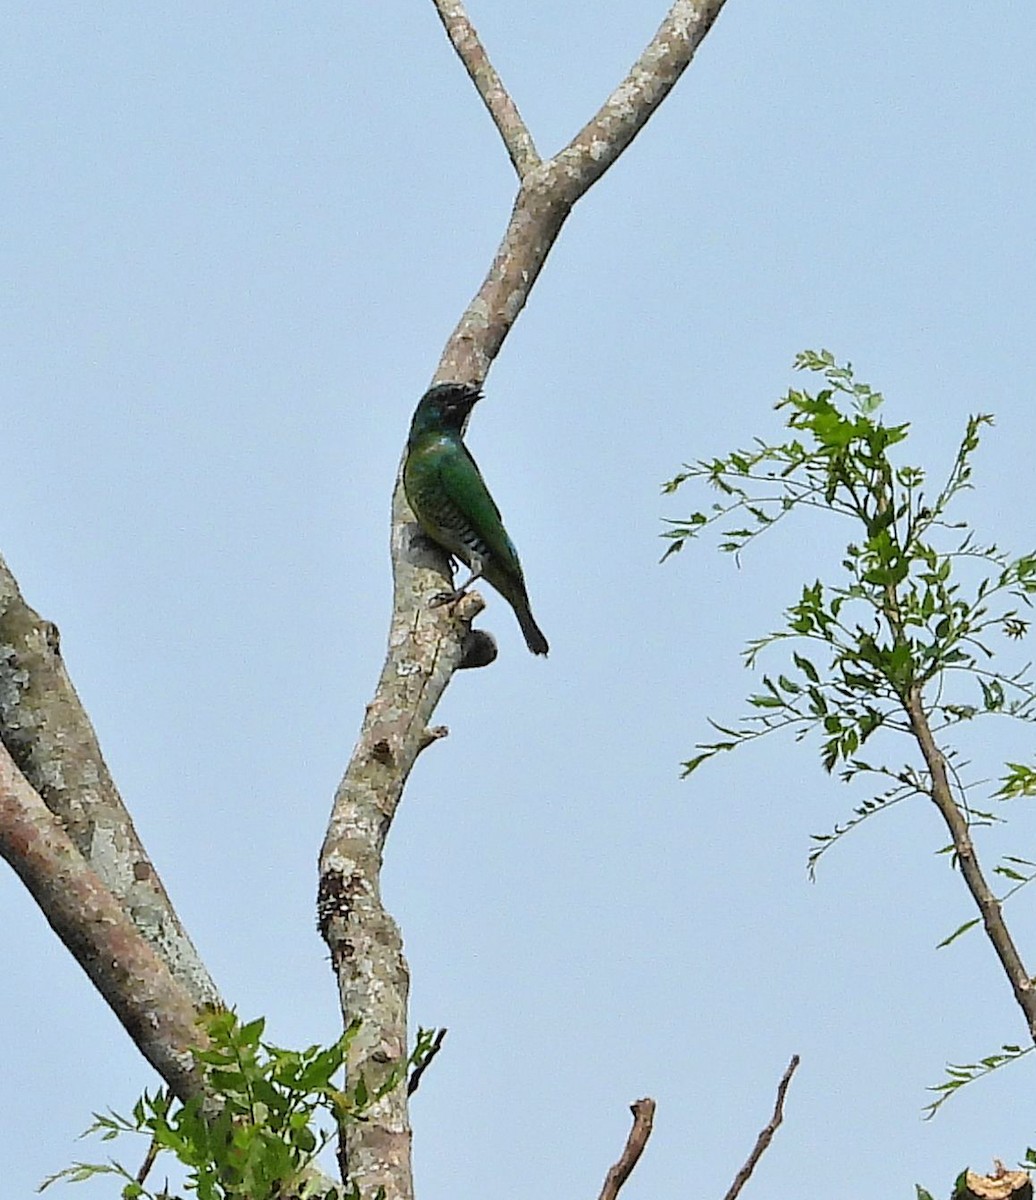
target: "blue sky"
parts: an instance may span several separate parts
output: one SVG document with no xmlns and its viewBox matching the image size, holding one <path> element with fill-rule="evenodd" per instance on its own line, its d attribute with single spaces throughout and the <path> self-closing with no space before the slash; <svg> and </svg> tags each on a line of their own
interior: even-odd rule
<svg viewBox="0 0 1036 1200">
<path fill-rule="evenodd" d="M 789 1200 L 815 1189 L 911 1196 L 915 1180 L 942 1194 L 961 1167 L 1019 1153 L 1036 1132 L 1029 1063 L 966 1090 L 929 1124 L 919 1114 L 946 1061 L 969 1061 L 1025 1034 L 988 947 L 975 935 L 937 953 L 935 943 L 971 915 L 961 883 L 934 852 L 945 840 L 933 809 L 904 807 L 849 838 L 807 883 L 809 834 L 827 831 L 859 798 L 825 776 L 807 749 L 773 741 L 679 781 L 679 765 L 715 718 L 736 717 L 751 683 L 737 656 L 815 576 L 838 569 L 838 529 L 804 523 L 733 563 L 703 544 L 658 567 L 660 520 L 700 506 L 703 497 L 658 495 L 680 464 L 780 430 L 770 405 L 790 385 L 795 352 L 826 345 L 889 397 L 888 418 L 913 422 L 912 460 L 947 466 L 969 412 L 995 412 L 963 514 L 1004 546 L 1030 550 L 1036 299 L 1033 130 L 1036 15 L 1030 6 L 730 1 L 691 69 L 638 141 L 574 212 L 491 376 L 468 437 L 518 543 L 550 659 L 532 659 L 505 604 L 490 594 L 483 622 L 501 641 L 496 665 L 455 678 L 438 716 L 453 732 L 420 759 L 389 843 L 384 884 L 413 968 L 413 1023 L 449 1026 L 449 1040 L 413 1104 L 419 1196 L 595 1195 L 627 1132 L 629 1101 L 649 1093 L 660 1103 L 653 1141 L 623 1196 L 722 1195 L 752 1145 L 790 1054 L 802 1054 L 782 1128 L 746 1194 Z M 5 185 L 0 194 L 5 465 L 0 545 L 31 603 L 60 626 L 65 657 L 146 844 L 225 995 L 284 1045 L 333 1039 L 337 1000 L 314 921 L 315 861 L 332 796 L 381 664 L 389 603 L 387 519 L 390 490 L 411 411 L 495 247 L 514 193 L 510 163 L 428 5 L 81 5 L 11 2 L 0 19 Z M 95 1109 L 127 1107 L 154 1078 L 10 873 L 0 874 L 5 1195 L 26 1196 L 45 1174 L 101 1148 L 73 1143 Z M 544 153 L 558 149 L 588 118 L 656 29 L 663 5 L 472 1 L 470 12 Z M 1028 731 L 1004 727 L 966 743 L 986 771 L 1033 752 Z M 1034 825 L 1022 806 L 987 849 L 1032 856 Z M 1036 946 L 1036 924 L 1024 892 L 1010 915 L 1024 952 Z M 81 1184 L 82 1200 L 116 1193 Z"/>
</svg>

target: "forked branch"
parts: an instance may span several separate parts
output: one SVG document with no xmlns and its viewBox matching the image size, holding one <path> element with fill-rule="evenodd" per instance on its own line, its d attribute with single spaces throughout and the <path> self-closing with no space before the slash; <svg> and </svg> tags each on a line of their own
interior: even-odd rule
<svg viewBox="0 0 1036 1200">
<path fill-rule="evenodd" d="M 420 537 L 398 480 L 393 499 L 391 537 L 394 593 L 387 654 L 375 695 L 367 710 L 356 747 L 337 792 L 320 858 L 319 921 L 337 977 L 344 1022 L 363 1021 L 348 1069 L 377 1080 L 407 1053 L 406 1009 L 409 977 L 398 929 L 381 902 L 379 876 L 385 840 L 416 757 L 427 744 L 431 717 L 455 669 L 484 662 L 492 655 L 473 652 L 471 621 L 482 605 L 475 595 L 455 606 L 429 606 L 449 578 L 445 557 Z M 512 214 L 487 276 L 445 346 L 434 379 L 480 384 L 516 320 L 571 208 L 622 153 L 669 93 L 723 7 L 723 0 L 677 0 L 633 69 L 579 134 L 555 157 L 541 162 L 516 106 L 496 73 L 459 0 L 433 0 L 441 21 L 501 135 L 521 181 Z M 387 1200 L 408 1200 L 413 1194 L 410 1166 L 410 1126 L 404 1089 L 395 1089 L 367 1114 L 367 1119 L 343 1130 L 347 1179 L 364 1194 L 384 1188 Z"/>
<path fill-rule="evenodd" d="M 434 380 L 483 383 L 491 364 L 515 322 L 572 207 L 609 168 L 643 128 L 676 83 L 724 6 L 724 0 L 676 0 L 656 33 L 631 70 L 584 128 L 555 157 L 518 171 L 521 183 L 505 234 L 485 280 L 446 344 Z M 458 0 L 433 0 L 446 28 L 449 14 L 464 14 Z M 485 103 L 493 111 L 488 97 L 496 93 L 479 89 Z M 500 130 L 513 159 L 509 137 Z"/>
</svg>

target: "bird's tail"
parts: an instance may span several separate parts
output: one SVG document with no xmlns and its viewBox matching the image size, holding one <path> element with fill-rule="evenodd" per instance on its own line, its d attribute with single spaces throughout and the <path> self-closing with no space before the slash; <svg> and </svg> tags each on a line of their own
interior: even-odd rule
<svg viewBox="0 0 1036 1200">
<path fill-rule="evenodd" d="M 528 601 L 516 603 L 514 609 L 528 648 L 534 655 L 548 655 L 549 645 L 544 635 L 534 620 Z"/>
</svg>

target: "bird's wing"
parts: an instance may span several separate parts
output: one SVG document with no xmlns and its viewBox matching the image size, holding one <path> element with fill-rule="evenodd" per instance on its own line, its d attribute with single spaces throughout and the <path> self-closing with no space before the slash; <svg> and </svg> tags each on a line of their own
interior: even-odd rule
<svg viewBox="0 0 1036 1200">
<path fill-rule="evenodd" d="M 462 443 L 449 452 L 436 455 L 437 474 L 443 495 L 460 516 L 466 519 L 471 531 L 487 548 L 490 558 L 511 575 L 521 579 L 522 574 L 517 552 L 504 527 L 498 507 L 491 496 L 474 459 Z"/>
</svg>

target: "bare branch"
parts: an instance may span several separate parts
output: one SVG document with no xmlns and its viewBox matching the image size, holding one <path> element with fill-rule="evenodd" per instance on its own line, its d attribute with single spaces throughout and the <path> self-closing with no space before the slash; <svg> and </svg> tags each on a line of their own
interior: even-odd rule
<svg viewBox="0 0 1036 1200">
<path fill-rule="evenodd" d="M 407 1053 L 406 1016 L 409 975 L 398 928 L 381 903 L 379 877 L 385 841 L 413 763 L 428 739 L 431 717 L 455 669 L 488 664 L 497 653 L 492 639 L 469 626 L 483 603 L 475 593 L 454 606 L 428 607 L 450 576 L 445 555 L 420 535 L 397 477 L 392 515 L 393 608 L 386 661 L 351 759 L 338 790 L 320 858 L 318 917 L 337 977 L 344 1022 L 362 1018 L 347 1066 L 351 1076 L 365 1075 L 374 1086 Z M 444 348 L 434 380 L 481 383 L 521 310 L 573 205 L 625 148 L 672 88 L 721 9 L 724 0 L 676 0 L 662 26 L 630 74 L 593 120 L 558 157 L 541 163 L 520 116 L 492 68 L 459 0 L 434 0 L 439 16 L 501 133 L 521 181 L 506 231 L 485 279 Z M 347 1125 L 342 1132 L 343 1177 L 365 1194 L 383 1187 L 388 1200 L 409 1200 L 413 1193 L 410 1163 L 411 1132 L 404 1089 L 393 1089 L 368 1113 L 365 1122 Z"/>
<path fill-rule="evenodd" d="M 735 1200 L 750 1177 L 761 1157 L 768 1147 L 777 1129 L 782 1122 L 785 1097 L 792 1077 L 800 1062 L 799 1055 L 793 1055 L 778 1087 L 775 1106 L 771 1119 L 759 1134 L 757 1141 L 750 1155 L 737 1174 L 724 1200 Z"/>
<path fill-rule="evenodd" d="M 639 1161 L 651 1133 L 657 1103 L 652 1098 L 643 1098 L 633 1103 L 630 1107 L 634 1120 L 620 1159 L 609 1169 L 598 1200 L 614 1200 L 620 1190 Z"/>
<path fill-rule="evenodd" d="M 192 998 L 196 1008 L 220 1005 L 219 993 L 186 932 L 138 836 L 105 763 L 91 723 L 71 683 L 62 658 L 57 627 L 39 616 L 24 600 L 8 566 L 0 556 L 0 737 L 22 774 L 46 804 L 85 861 Z"/>
<path fill-rule="evenodd" d="M 519 179 L 523 178 L 541 162 L 530 133 L 516 106 L 496 72 L 460 0 L 433 0 L 438 15 L 454 48 L 499 131 Z"/>
<path fill-rule="evenodd" d="M 455 605 L 430 607 L 449 574 L 443 555 L 433 549 L 411 520 L 401 488 L 396 489 L 392 522 L 392 556 L 394 575 L 394 607 L 387 655 L 375 696 L 367 709 L 356 748 L 336 795 L 320 859 L 318 919 L 338 980 L 341 1008 L 347 1023 L 359 1015 L 363 1022 L 351 1045 L 347 1069 L 350 1078 L 365 1076 L 372 1091 L 407 1054 L 406 1009 L 410 977 L 398 928 L 381 901 L 379 876 L 385 840 L 412 766 L 427 741 L 431 715 L 462 657 L 470 622 L 484 606 L 478 594 L 469 594 Z M 390 1200 L 412 1196 L 410 1157 L 411 1136 L 405 1088 L 395 1088 L 365 1114 L 365 1121 L 345 1124 L 342 1139 L 349 1181 L 357 1184 L 361 1193 L 374 1195 L 383 1186 Z"/>
<path fill-rule="evenodd" d="M 88 867 L 59 822 L 18 769 L 7 749 L 0 745 L 0 853 L 9 862 L 42 909 L 52 927 L 98 989 L 142 1053 L 181 1099 L 197 1091 L 200 1080 L 188 1050 L 204 1038 L 196 1024 L 196 1010 L 190 995 L 147 942 L 94 871 Z"/>
<path fill-rule="evenodd" d="M 581 196 L 611 166 L 642 129 L 675 85 L 723 8 L 724 0 L 675 0 L 655 36 L 627 75 L 594 117 L 557 157 L 567 176 L 567 187 Z"/>
<path fill-rule="evenodd" d="M 673 88 L 722 8 L 725 0 L 676 0 L 651 42 L 628 75 L 584 129 L 557 156 L 524 173 L 505 234 L 483 284 L 458 323 L 442 354 L 434 380 L 481 383 L 517 318 L 572 207 L 618 158 Z"/>
<path fill-rule="evenodd" d="M 135 1177 L 137 1183 L 141 1185 L 145 1183 L 161 1148 L 159 1142 L 153 1138 L 149 1145 L 148 1149 L 143 1162 Z"/>
</svg>

